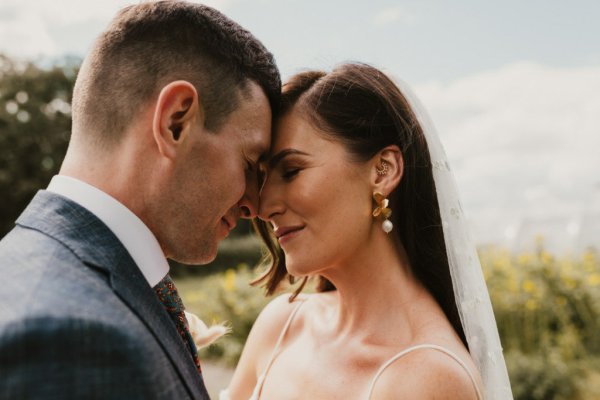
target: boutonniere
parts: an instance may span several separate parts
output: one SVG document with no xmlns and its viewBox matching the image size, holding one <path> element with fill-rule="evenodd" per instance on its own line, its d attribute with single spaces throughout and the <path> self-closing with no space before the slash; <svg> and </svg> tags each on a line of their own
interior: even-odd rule
<svg viewBox="0 0 600 400">
<path fill-rule="evenodd" d="M 224 323 L 213 325 L 209 327 L 197 316 L 184 310 L 188 325 L 189 331 L 198 349 L 205 347 L 213 343 L 221 337 L 231 332 L 231 328 Z"/>
</svg>

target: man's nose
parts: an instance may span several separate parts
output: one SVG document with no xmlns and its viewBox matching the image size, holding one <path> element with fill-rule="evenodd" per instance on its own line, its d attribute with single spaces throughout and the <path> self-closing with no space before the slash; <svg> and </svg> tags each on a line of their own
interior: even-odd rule
<svg viewBox="0 0 600 400">
<path fill-rule="evenodd" d="M 257 209 L 257 217 L 264 221 L 271 221 L 273 217 L 278 214 L 282 214 L 285 212 L 285 208 L 283 194 L 280 186 L 271 182 L 267 177 L 259 193 L 259 206 Z"/>
<path fill-rule="evenodd" d="M 254 182 L 246 185 L 246 190 L 241 200 L 239 201 L 238 206 L 241 212 L 240 216 L 243 218 L 250 219 L 257 217 L 259 206 L 259 192 L 258 185 Z"/>
</svg>

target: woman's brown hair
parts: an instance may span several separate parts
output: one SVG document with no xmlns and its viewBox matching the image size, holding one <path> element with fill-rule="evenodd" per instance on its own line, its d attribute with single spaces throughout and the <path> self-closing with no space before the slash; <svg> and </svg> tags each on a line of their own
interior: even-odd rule
<svg viewBox="0 0 600 400">
<path fill-rule="evenodd" d="M 295 108 L 318 129 L 330 137 L 344 144 L 351 155 L 359 162 L 369 160 L 386 146 L 397 145 L 403 154 L 404 172 L 401 182 L 390 195 L 390 207 L 396 211 L 391 218 L 394 226 L 392 233 L 403 244 L 413 273 L 435 298 L 465 345 L 467 345 L 455 302 L 430 156 L 423 130 L 407 100 L 392 80 L 376 68 L 363 64 L 343 64 L 329 73 L 318 71 L 301 72 L 293 77 L 283 86 L 280 110 L 280 116 Z M 252 283 L 263 283 L 268 294 L 273 294 L 286 277 L 293 284 L 294 278 L 288 274 L 285 265 L 285 257 L 272 231 L 270 224 L 260 220 L 254 220 L 255 228 L 266 244 L 268 252 L 264 260 L 268 267 L 263 275 Z M 334 286 L 323 277 L 319 277 L 318 291 L 335 290 Z M 308 279 L 304 278 L 301 285 L 292 298 L 301 291 Z"/>
</svg>

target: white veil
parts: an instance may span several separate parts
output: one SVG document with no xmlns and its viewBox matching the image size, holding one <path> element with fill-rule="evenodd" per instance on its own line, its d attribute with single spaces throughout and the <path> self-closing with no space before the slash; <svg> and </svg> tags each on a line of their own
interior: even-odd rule
<svg viewBox="0 0 600 400">
<path fill-rule="evenodd" d="M 436 187 L 445 241 L 455 298 L 462 325 L 469 347 L 470 353 L 478 369 L 484 384 L 483 392 L 486 400 L 504 400 L 513 398 L 493 310 L 477 253 L 468 233 L 467 225 L 453 175 L 449 166 L 445 152 L 434 126 L 421 103 L 404 82 L 396 80 L 399 88 L 409 103 L 423 130 L 429 150 L 433 168 L 433 175 Z"/>
</svg>

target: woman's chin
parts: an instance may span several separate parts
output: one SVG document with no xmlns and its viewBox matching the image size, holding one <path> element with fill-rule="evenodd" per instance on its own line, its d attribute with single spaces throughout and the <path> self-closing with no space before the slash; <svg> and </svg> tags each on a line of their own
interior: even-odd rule
<svg viewBox="0 0 600 400">
<path fill-rule="evenodd" d="M 297 279 L 301 279 L 306 277 L 310 277 L 318 275 L 318 272 L 314 269 L 314 265 L 310 266 L 306 264 L 302 264 L 291 262 L 286 258 L 286 268 L 288 273 L 292 276 Z"/>
</svg>

